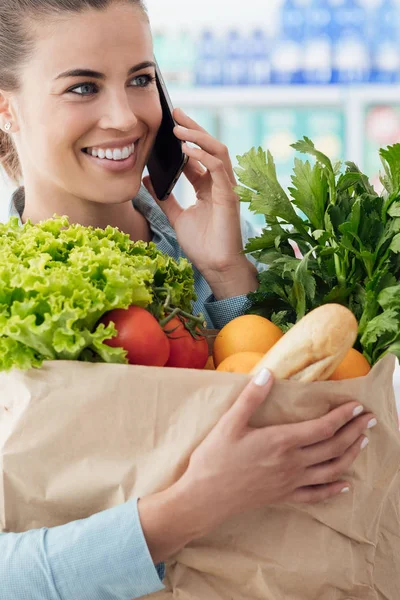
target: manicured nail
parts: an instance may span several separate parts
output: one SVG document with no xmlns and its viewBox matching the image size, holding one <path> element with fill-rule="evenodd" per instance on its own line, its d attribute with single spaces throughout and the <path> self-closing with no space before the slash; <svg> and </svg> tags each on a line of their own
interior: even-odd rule
<svg viewBox="0 0 400 600">
<path fill-rule="evenodd" d="M 270 374 L 269 370 L 264 368 L 254 377 L 253 381 L 256 386 L 262 387 L 266 385 L 270 379 Z"/>
<path fill-rule="evenodd" d="M 369 444 L 369 440 L 368 438 L 364 438 L 364 439 L 361 444 L 361 450 L 365 449 L 368 445 Z"/>
<path fill-rule="evenodd" d="M 364 407 L 360 405 L 361 406 L 356 407 L 353 412 L 353 416 L 356 417 L 360 415 L 364 412 Z"/>
<path fill-rule="evenodd" d="M 342 493 L 348 493 L 350 492 L 350 488 L 348 487 L 346 487 L 342 489 L 341 492 Z"/>
<path fill-rule="evenodd" d="M 367 427 L 369 428 L 367 429 L 371 429 L 377 425 L 378 423 L 376 418 L 374 418 L 370 420 Z"/>
<path fill-rule="evenodd" d="M 176 126 L 179 131 L 183 133 L 187 133 L 189 130 L 187 128 L 180 125 L 178 125 Z"/>
</svg>

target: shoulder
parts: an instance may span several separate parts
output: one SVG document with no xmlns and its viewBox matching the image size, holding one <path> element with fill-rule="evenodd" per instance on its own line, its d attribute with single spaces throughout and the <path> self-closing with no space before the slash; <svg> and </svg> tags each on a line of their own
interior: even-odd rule
<svg viewBox="0 0 400 600">
<path fill-rule="evenodd" d="M 162 252 L 169 255 L 173 258 L 177 259 L 184 255 L 177 240 L 176 234 L 165 214 L 145 188 L 142 185 L 139 192 L 132 201 L 133 205 L 146 219 L 150 226 L 153 236 L 153 241 Z"/>
<path fill-rule="evenodd" d="M 165 214 L 143 185 L 141 187 L 138 193 L 132 201 L 135 208 L 146 218 L 154 232 L 162 232 L 176 239 L 176 235 Z"/>
</svg>

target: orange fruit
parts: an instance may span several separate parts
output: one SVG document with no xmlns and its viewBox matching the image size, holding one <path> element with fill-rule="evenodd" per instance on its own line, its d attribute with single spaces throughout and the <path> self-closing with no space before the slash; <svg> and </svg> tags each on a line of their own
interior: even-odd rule
<svg viewBox="0 0 400 600">
<path fill-rule="evenodd" d="M 204 368 L 206 370 L 215 370 L 215 368 L 214 361 L 212 356 L 209 356 L 209 357 L 206 364 Z"/>
<path fill-rule="evenodd" d="M 349 351 L 340 365 L 336 369 L 329 379 L 332 380 L 342 380 L 366 376 L 371 371 L 371 366 L 365 357 L 359 352 L 353 348 L 349 350 Z"/>
<path fill-rule="evenodd" d="M 236 318 L 227 324 L 218 334 L 215 340 L 213 349 L 214 363 L 217 366 L 229 356 L 242 352 L 258 352 L 263 354 L 267 353 L 274 344 L 283 336 L 283 332 L 279 328 L 266 318 L 256 315 L 245 315 Z"/>
<path fill-rule="evenodd" d="M 258 363 L 263 357 L 265 353 L 253 352 L 241 352 L 232 355 L 228 357 L 220 363 L 216 370 L 221 372 L 242 373 L 249 373 Z"/>
</svg>

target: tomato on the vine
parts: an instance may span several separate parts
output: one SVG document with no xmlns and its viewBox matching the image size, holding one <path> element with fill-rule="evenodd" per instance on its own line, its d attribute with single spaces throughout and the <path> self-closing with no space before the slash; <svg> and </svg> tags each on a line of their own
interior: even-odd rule
<svg viewBox="0 0 400 600">
<path fill-rule="evenodd" d="M 156 318 L 149 312 L 143 308 L 136 306 L 131 306 L 127 309 L 115 309 L 106 314 L 100 321 L 106 326 L 112 321 L 115 325 L 118 335 L 104 342 L 112 347 L 121 347 L 127 351 L 127 358 L 129 363 L 134 365 L 155 366 L 163 367 L 167 363 L 170 353 L 170 344 L 168 338 Z"/>
<path fill-rule="evenodd" d="M 170 345 L 170 355 L 166 365 L 168 367 L 197 369 L 204 369 L 208 359 L 209 353 L 207 340 L 202 334 L 200 330 L 196 328 L 193 335 L 184 325 L 188 322 L 184 317 L 175 316 L 165 325 L 164 329 L 168 337 Z"/>
</svg>

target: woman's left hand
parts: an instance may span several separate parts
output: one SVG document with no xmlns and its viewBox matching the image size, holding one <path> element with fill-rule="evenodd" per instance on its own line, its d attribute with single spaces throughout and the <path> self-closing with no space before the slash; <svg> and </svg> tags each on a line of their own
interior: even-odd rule
<svg viewBox="0 0 400 600">
<path fill-rule="evenodd" d="M 178 242 L 191 262 L 197 267 L 209 284 L 217 300 L 221 299 L 246 294 L 257 289 L 257 270 L 242 252 L 243 248 L 240 221 L 240 205 L 238 197 L 234 190 L 236 182 L 227 148 L 208 133 L 180 109 L 175 109 L 174 118 L 179 125 L 174 130 L 176 136 L 182 141 L 195 143 L 200 148 L 195 148 L 183 143 L 183 150 L 190 158 L 183 172 L 194 188 L 196 195 L 196 203 L 186 209 L 182 208 L 173 194 L 164 202 L 156 201 L 168 218 L 176 233 Z M 145 177 L 143 183 L 150 193 L 156 199 L 149 177 Z"/>
</svg>

